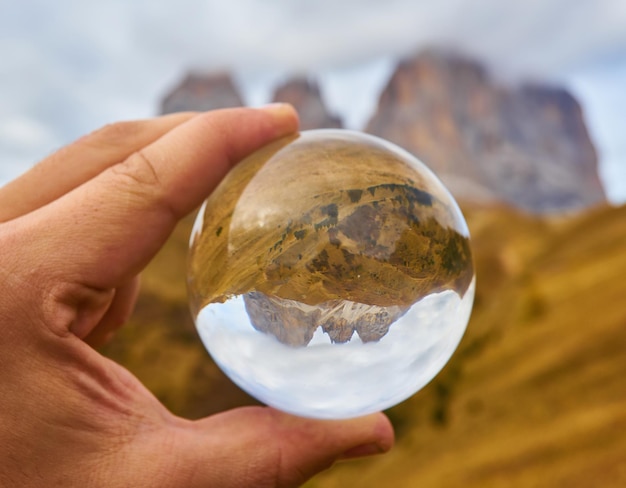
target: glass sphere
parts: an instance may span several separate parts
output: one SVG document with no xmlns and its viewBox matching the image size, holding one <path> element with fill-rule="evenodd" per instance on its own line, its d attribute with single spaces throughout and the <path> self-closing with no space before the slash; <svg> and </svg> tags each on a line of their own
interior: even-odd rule
<svg viewBox="0 0 626 488">
<path fill-rule="evenodd" d="M 435 175 L 412 155 L 390 143 L 370 135 L 344 130 L 318 130 L 302 132 L 275 142 L 259 150 L 234 167 L 200 209 L 191 237 L 188 273 L 190 304 L 200 337 L 217 364 L 241 388 L 268 405 L 301 416 L 321 418 L 345 418 L 363 415 L 393 406 L 415 393 L 433 378 L 447 362 L 462 337 L 471 313 L 475 280 L 467 225 L 456 203 Z"/>
</svg>

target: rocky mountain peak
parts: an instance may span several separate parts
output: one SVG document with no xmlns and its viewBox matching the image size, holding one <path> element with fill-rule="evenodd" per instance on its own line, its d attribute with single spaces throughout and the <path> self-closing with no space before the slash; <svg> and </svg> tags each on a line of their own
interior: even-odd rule
<svg viewBox="0 0 626 488">
<path fill-rule="evenodd" d="M 300 116 L 300 124 L 302 130 L 325 128 L 341 128 L 342 124 L 340 119 L 329 112 L 322 98 L 318 84 L 315 81 L 302 77 L 289 80 L 277 88 L 272 101 L 290 103 L 296 108 Z"/>
<path fill-rule="evenodd" d="M 229 73 L 204 74 L 190 73 L 163 99 L 161 109 L 162 114 L 184 111 L 204 111 L 239 106 L 243 105 L 241 97 Z"/>
<path fill-rule="evenodd" d="M 453 53 L 429 50 L 401 62 L 381 95 L 377 111 L 367 126 L 367 131 L 396 143 L 413 153 L 434 170 L 457 197 L 468 200 L 501 201 L 531 212 L 547 212 L 579 209 L 606 201 L 597 171 L 597 157 L 585 125 L 581 109 L 575 98 L 564 89 L 535 84 L 516 86 L 505 86 L 497 82 L 480 63 Z"/>
</svg>

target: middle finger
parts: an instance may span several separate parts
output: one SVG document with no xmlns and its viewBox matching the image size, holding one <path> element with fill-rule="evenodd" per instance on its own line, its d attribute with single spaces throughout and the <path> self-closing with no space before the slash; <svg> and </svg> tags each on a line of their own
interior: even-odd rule
<svg viewBox="0 0 626 488">
<path fill-rule="evenodd" d="M 29 171 L 0 189 L 0 223 L 22 216 L 53 201 L 101 173 L 105 169 L 124 160 L 135 152 L 152 143 L 171 130 L 198 114 L 188 112 L 169 115 L 146 120 L 123 122 L 109 125 L 86 136 L 63 148 L 43 160 Z"/>
</svg>

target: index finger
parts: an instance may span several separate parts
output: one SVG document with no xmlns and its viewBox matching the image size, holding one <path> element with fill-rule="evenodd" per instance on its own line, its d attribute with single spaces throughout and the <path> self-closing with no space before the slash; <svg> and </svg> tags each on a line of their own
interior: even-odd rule
<svg viewBox="0 0 626 488">
<path fill-rule="evenodd" d="M 126 281 L 139 272 L 156 253 L 167 238 L 177 221 L 198 206 L 213 190 L 232 166 L 255 150 L 278 138 L 296 131 L 298 126 L 297 115 L 291 106 L 281 104 L 259 109 L 238 108 L 214 111 L 199 115 L 174 129 L 153 143 L 52 203 L 27 216 L 29 229 L 46 229 L 45 239 L 30 240 L 27 244 L 31 256 L 46 256 L 40 269 L 60 280 L 83 284 L 92 288 L 105 289 Z"/>
</svg>

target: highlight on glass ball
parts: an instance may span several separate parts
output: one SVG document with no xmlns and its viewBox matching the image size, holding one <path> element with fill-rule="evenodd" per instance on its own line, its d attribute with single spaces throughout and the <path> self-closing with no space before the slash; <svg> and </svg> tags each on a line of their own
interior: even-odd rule
<svg viewBox="0 0 626 488">
<path fill-rule="evenodd" d="M 360 416 L 391 407 L 416 393 L 442 369 L 457 347 L 469 319 L 473 303 L 475 280 L 468 229 L 456 202 L 433 173 L 412 155 L 387 141 L 361 133 L 343 130 L 312 130 L 290 136 L 266 146 L 236 165 L 203 205 L 197 217 L 191 237 L 188 270 L 190 304 L 201 339 L 216 363 L 236 384 L 263 403 L 300 416 L 335 419 Z"/>
</svg>

